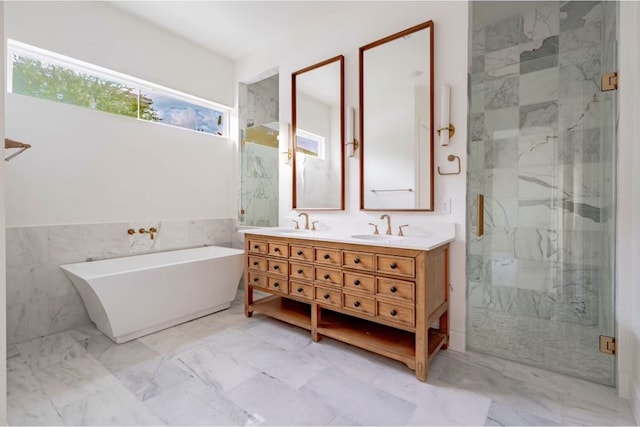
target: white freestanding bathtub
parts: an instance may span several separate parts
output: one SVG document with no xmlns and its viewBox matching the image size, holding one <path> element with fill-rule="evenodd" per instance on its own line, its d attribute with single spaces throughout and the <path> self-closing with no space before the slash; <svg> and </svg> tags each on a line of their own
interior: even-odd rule
<svg viewBox="0 0 640 427">
<path fill-rule="evenodd" d="M 81 295 L 90 317 L 98 329 L 117 343 L 122 343 L 162 329 L 228 308 L 234 299 L 243 270 L 244 250 L 213 246 L 155 253 L 73 264 L 60 265 Z"/>
</svg>

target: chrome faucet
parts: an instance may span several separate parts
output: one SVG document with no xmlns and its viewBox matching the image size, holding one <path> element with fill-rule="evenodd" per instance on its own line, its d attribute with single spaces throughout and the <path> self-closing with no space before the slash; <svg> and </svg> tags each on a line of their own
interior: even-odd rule
<svg viewBox="0 0 640 427">
<path fill-rule="evenodd" d="M 304 216 L 305 218 L 305 225 L 304 229 L 307 230 L 309 230 L 309 218 L 308 214 L 304 212 L 300 212 L 298 215 L 298 217 Z"/>
<path fill-rule="evenodd" d="M 389 215 L 388 214 L 384 214 L 379 218 L 381 219 L 385 219 L 386 217 L 387 223 L 387 227 L 386 234 L 388 235 L 392 235 L 391 219 Z"/>
</svg>

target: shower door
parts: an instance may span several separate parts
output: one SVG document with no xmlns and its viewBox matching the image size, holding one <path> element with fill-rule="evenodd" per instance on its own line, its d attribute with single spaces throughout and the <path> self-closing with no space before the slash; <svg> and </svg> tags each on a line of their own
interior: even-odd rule
<svg viewBox="0 0 640 427">
<path fill-rule="evenodd" d="M 545 2 L 522 2 L 522 11 L 507 17 L 498 2 L 472 2 L 470 92 L 470 123 L 468 193 L 468 293 L 467 340 L 468 348 L 608 385 L 615 385 L 615 357 L 599 352 L 599 335 L 614 336 L 614 299 L 616 91 L 601 91 L 601 75 L 617 70 L 616 2 Z M 478 195 L 484 195 L 483 215 L 478 215 Z"/>
</svg>

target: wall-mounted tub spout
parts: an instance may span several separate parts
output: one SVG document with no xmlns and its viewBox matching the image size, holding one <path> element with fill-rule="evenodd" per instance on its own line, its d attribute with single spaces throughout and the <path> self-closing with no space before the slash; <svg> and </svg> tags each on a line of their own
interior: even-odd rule
<svg viewBox="0 0 640 427">
<path fill-rule="evenodd" d="M 153 240 L 155 237 L 156 232 L 157 234 L 157 229 L 154 227 L 152 227 L 148 229 L 150 230 L 143 229 L 145 228 L 141 228 L 137 231 L 141 234 L 145 234 L 146 233 L 150 234 L 150 238 Z"/>
</svg>

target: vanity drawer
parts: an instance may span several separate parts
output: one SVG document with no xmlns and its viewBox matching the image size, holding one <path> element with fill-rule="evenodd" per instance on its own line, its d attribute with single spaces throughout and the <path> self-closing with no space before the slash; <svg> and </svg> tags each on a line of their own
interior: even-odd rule
<svg viewBox="0 0 640 427">
<path fill-rule="evenodd" d="M 257 273 L 250 271 L 248 273 L 248 277 L 249 285 L 256 287 L 268 288 L 267 276 L 264 274 Z"/>
<path fill-rule="evenodd" d="M 339 307 L 342 305 L 341 296 L 342 294 L 340 290 L 333 289 L 321 287 L 316 286 L 314 290 L 315 300 L 323 304 L 328 305 L 333 305 Z"/>
<path fill-rule="evenodd" d="M 410 326 L 415 326 L 414 313 L 414 308 L 410 306 L 378 300 L 376 301 L 377 307 L 376 315 L 387 320 Z"/>
<path fill-rule="evenodd" d="M 274 242 L 269 242 L 268 245 L 268 255 L 278 257 L 287 258 L 288 256 L 288 244 L 286 243 Z"/>
<path fill-rule="evenodd" d="M 314 252 L 313 247 L 309 246 L 297 245 L 291 244 L 289 247 L 289 258 L 296 260 L 309 262 L 313 262 L 314 258 Z"/>
<path fill-rule="evenodd" d="M 325 285 L 342 286 L 342 271 L 321 267 L 315 267 L 315 274 L 314 278 L 316 282 L 321 283 Z"/>
<path fill-rule="evenodd" d="M 314 258 L 315 262 L 319 263 L 332 265 L 337 266 L 341 266 L 342 261 L 341 258 L 341 250 L 315 247 L 317 248 L 314 248 L 315 254 Z"/>
<path fill-rule="evenodd" d="M 285 294 L 288 294 L 288 281 L 286 278 L 268 277 L 268 288 L 274 291 Z"/>
<path fill-rule="evenodd" d="M 347 268 L 363 270 L 370 271 L 374 271 L 374 255 L 370 253 L 355 252 L 349 251 L 343 251 L 343 266 Z"/>
<path fill-rule="evenodd" d="M 256 240 L 252 239 L 248 241 L 248 249 L 250 253 L 254 253 L 266 255 L 268 252 L 268 246 L 266 241 Z"/>
<path fill-rule="evenodd" d="M 369 275 L 364 274 L 352 273 L 344 272 L 344 276 L 343 285 L 345 289 L 360 290 L 358 291 L 366 292 L 372 294 L 374 293 L 375 287 L 374 277 Z"/>
<path fill-rule="evenodd" d="M 414 258 L 398 256 L 385 255 L 377 254 L 376 257 L 377 272 L 393 275 L 413 278 L 415 275 L 415 262 Z"/>
<path fill-rule="evenodd" d="M 415 301 L 415 296 L 414 292 L 415 284 L 411 282 L 378 277 L 376 279 L 376 294 L 382 296 L 403 300 L 411 303 Z"/>
<path fill-rule="evenodd" d="M 357 295 L 347 293 L 343 293 L 343 308 L 372 316 L 376 315 L 375 314 L 375 302 L 373 298 L 369 298 Z"/>
<path fill-rule="evenodd" d="M 262 271 L 266 272 L 268 269 L 267 260 L 266 258 L 250 256 L 248 258 L 248 267 L 251 269 Z"/>
<path fill-rule="evenodd" d="M 279 275 L 288 275 L 288 262 L 286 261 L 277 260 L 273 259 L 268 259 L 268 272 Z"/>
<path fill-rule="evenodd" d="M 313 285 L 298 282 L 290 281 L 290 287 L 289 294 L 291 295 L 310 300 L 313 300 L 314 297 L 313 292 Z"/>
<path fill-rule="evenodd" d="M 290 277 L 293 279 L 306 280 L 310 281 L 314 279 L 314 270 L 313 265 L 307 264 L 298 263 L 290 262 Z"/>
</svg>

